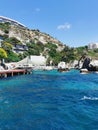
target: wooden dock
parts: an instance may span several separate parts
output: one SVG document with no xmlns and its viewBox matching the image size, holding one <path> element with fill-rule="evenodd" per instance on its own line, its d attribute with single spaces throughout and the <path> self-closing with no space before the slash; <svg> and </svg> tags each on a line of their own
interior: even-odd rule
<svg viewBox="0 0 98 130">
<path fill-rule="evenodd" d="M 14 70 L 1 70 L 0 73 L 0 78 L 1 78 L 5 77 L 4 78 L 8 77 L 12 77 L 16 75 L 18 75 L 31 74 L 33 72 L 27 69 L 16 69 Z"/>
</svg>

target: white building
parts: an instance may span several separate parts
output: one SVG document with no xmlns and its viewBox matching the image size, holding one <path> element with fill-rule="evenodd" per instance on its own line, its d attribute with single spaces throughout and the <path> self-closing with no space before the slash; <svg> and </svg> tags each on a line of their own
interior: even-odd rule
<svg viewBox="0 0 98 130">
<path fill-rule="evenodd" d="M 28 66 L 26 65 L 33 66 L 45 66 L 46 64 L 46 58 L 43 56 L 39 56 L 33 55 L 35 56 L 29 56 L 18 62 L 17 61 L 17 66 L 21 66 L 19 67 L 24 66 Z"/>
<path fill-rule="evenodd" d="M 98 47 L 98 43 L 92 43 L 88 44 L 88 49 L 97 49 Z"/>
</svg>

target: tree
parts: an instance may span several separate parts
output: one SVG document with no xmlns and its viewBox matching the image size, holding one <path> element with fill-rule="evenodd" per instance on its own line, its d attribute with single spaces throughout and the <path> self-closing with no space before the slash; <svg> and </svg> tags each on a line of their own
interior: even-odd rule
<svg viewBox="0 0 98 130">
<path fill-rule="evenodd" d="M 4 41 L 9 43 L 13 45 L 19 44 L 17 45 L 22 45 L 21 41 L 14 37 L 9 37 L 11 38 L 6 38 Z"/>
<path fill-rule="evenodd" d="M 0 59 L 7 58 L 7 54 L 5 50 L 2 48 L 0 48 Z"/>
<path fill-rule="evenodd" d="M 8 53 L 8 58 L 5 60 L 8 62 L 16 62 L 20 60 L 20 59 L 17 54 L 11 51 Z"/>
<path fill-rule="evenodd" d="M 8 52 L 11 51 L 13 46 L 9 43 L 5 42 L 2 43 L 2 48 Z"/>
</svg>

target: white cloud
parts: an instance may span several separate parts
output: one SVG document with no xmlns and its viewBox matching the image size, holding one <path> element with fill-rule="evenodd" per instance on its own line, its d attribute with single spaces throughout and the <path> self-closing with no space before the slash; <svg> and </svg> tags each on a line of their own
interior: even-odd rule
<svg viewBox="0 0 98 130">
<path fill-rule="evenodd" d="M 71 28 L 71 24 L 67 23 L 60 25 L 57 26 L 58 31 L 59 30 L 67 30 Z"/>
<path fill-rule="evenodd" d="M 41 11 L 40 8 L 37 8 L 33 9 L 33 14 L 35 14 Z"/>
<path fill-rule="evenodd" d="M 35 11 L 36 12 L 40 12 L 40 8 L 36 8 Z"/>
</svg>

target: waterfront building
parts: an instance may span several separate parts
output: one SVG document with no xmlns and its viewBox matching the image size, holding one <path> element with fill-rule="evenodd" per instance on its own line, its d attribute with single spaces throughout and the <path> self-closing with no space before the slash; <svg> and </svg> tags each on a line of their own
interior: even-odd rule
<svg viewBox="0 0 98 130">
<path fill-rule="evenodd" d="M 21 67 L 30 66 L 46 66 L 46 58 L 43 56 L 31 55 L 32 56 L 28 56 L 22 60 L 18 62 L 17 63 L 17 67 Z"/>
</svg>

